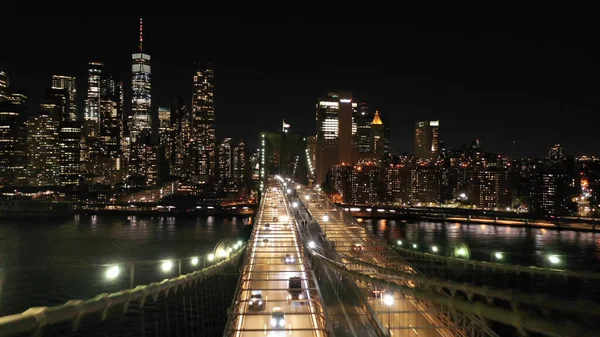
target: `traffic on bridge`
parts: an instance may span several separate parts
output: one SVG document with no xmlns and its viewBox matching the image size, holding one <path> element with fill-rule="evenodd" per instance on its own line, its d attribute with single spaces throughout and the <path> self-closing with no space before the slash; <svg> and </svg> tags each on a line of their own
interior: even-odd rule
<svg viewBox="0 0 600 337">
<path fill-rule="evenodd" d="M 319 293 L 310 270 L 305 264 L 305 256 L 294 219 L 290 215 L 290 209 L 281 186 L 277 180 L 271 179 L 266 187 L 248 247 L 246 258 L 238 287 L 238 293 L 226 332 L 227 336 L 316 336 L 326 336 L 325 316 L 320 301 Z"/>
</svg>

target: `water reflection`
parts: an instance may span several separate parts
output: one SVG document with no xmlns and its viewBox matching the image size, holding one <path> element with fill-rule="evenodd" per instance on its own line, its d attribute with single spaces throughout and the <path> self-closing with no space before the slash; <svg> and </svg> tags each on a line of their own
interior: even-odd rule
<svg viewBox="0 0 600 337">
<path fill-rule="evenodd" d="M 182 219 L 157 217 L 153 218 L 88 216 L 80 215 L 69 221 L 52 221 L 29 224 L 0 222 L 0 270 L 2 270 L 2 295 L 0 299 L 0 315 L 17 312 L 32 306 L 58 304 L 73 298 L 84 298 L 106 291 L 106 284 L 100 281 L 105 269 L 102 265 L 112 263 L 116 261 L 157 260 L 169 258 L 184 258 L 206 254 L 214 248 L 214 244 L 224 237 L 235 236 L 248 220 L 247 218 L 228 218 L 212 217 Z"/>
<path fill-rule="evenodd" d="M 378 236 L 392 242 L 402 240 L 409 244 L 416 243 L 425 250 L 434 245 L 441 247 L 440 251 L 444 251 L 458 242 L 463 241 L 469 245 L 473 258 L 488 260 L 493 252 L 505 252 L 512 263 L 542 266 L 548 254 L 557 254 L 566 260 L 564 267 L 571 269 L 600 271 L 600 234 L 568 231 L 559 231 L 547 229 L 541 229 L 473 224 L 445 223 L 424 221 L 413 223 L 405 223 L 393 220 L 373 220 L 365 219 L 363 223 Z"/>
</svg>

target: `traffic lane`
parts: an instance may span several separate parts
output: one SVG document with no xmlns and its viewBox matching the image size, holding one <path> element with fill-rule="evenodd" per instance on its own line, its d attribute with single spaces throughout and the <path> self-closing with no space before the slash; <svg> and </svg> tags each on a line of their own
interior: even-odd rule
<svg viewBox="0 0 600 337">
<path fill-rule="evenodd" d="M 411 300 L 400 295 L 394 293 L 394 305 L 387 307 L 381 298 L 374 299 L 370 299 L 371 305 L 378 315 L 383 324 L 390 327 L 395 336 L 406 336 L 443 337 L 430 321 L 425 317 L 423 313 L 418 310 Z"/>
</svg>

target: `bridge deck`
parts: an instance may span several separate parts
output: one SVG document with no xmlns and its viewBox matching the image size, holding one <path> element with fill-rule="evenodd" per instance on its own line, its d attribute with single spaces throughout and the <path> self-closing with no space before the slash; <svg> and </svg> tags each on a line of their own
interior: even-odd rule
<svg viewBox="0 0 600 337">
<path fill-rule="evenodd" d="M 263 200 L 258 213 L 257 220 L 248 248 L 248 255 L 243 271 L 239 303 L 234 310 L 237 320 L 231 331 L 235 336 L 326 336 L 323 312 L 311 274 L 305 265 L 304 252 L 298 235 L 297 228 L 292 218 L 278 182 L 272 179 L 266 187 Z M 290 300 L 288 289 L 290 277 L 300 277 L 302 286 L 302 299 Z M 262 291 L 262 306 L 250 306 L 252 292 Z M 280 320 L 271 314 L 275 307 L 280 307 L 285 316 L 284 325 L 280 327 Z M 271 327 L 274 322 L 277 328 Z"/>
<path fill-rule="evenodd" d="M 320 225 L 329 242 L 333 243 L 340 254 L 352 257 L 381 266 L 389 266 L 409 268 L 403 261 L 379 240 L 375 238 L 362 227 L 346 220 L 343 212 L 321 195 L 314 193 L 307 189 L 300 189 L 299 197 L 304 203 L 314 218 Z M 391 305 L 386 305 L 382 296 L 370 291 L 369 285 L 359 282 L 359 285 L 369 299 L 370 304 L 377 313 L 381 322 L 389 328 L 393 336 L 445 337 L 456 336 L 446 323 L 442 321 L 437 314 L 437 309 L 428 306 L 423 302 L 396 294 L 390 294 L 394 299 Z M 362 269 L 357 271 L 377 277 L 375 272 Z M 353 269 L 359 267 L 347 264 L 348 269 Z M 409 272 L 417 272 L 413 270 Z"/>
</svg>

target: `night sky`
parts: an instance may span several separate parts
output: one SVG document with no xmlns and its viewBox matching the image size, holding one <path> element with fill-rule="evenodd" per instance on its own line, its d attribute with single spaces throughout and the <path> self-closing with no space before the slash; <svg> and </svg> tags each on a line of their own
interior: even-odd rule
<svg viewBox="0 0 600 337">
<path fill-rule="evenodd" d="M 355 99 L 364 100 L 385 115 L 392 131 L 391 140 L 393 151 L 413 152 L 414 124 L 417 120 L 440 119 L 442 139 L 450 150 L 480 138 L 485 150 L 515 156 L 544 156 L 555 142 L 561 143 L 568 154 L 600 154 L 600 144 L 597 140 L 600 78 L 599 50 L 585 39 L 554 35 L 496 33 L 418 32 L 399 27 L 380 25 L 302 25 L 276 26 L 239 24 L 231 19 L 221 19 L 209 24 L 191 17 L 162 17 L 144 17 L 144 50 L 152 56 L 153 106 L 169 106 L 177 95 L 191 100 L 193 63 L 213 63 L 216 74 L 216 129 L 218 138 L 245 139 L 252 147 L 257 145 L 257 131 L 274 131 L 280 128 L 282 117 L 291 125 L 293 131 L 315 132 L 315 105 L 317 98 L 331 91 L 353 90 Z M 83 108 L 87 61 L 99 60 L 122 76 L 129 99 L 131 53 L 137 50 L 138 18 L 121 16 L 84 20 L 48 16 L 31 18 L 19 17 L 8 18 L 7 27 L 24 27 L 10 31 L 10 43 L 4 44 L 0 56 L 0 66 L 8 71 L 13 89 L 26 91 L 30 98 L 30 113 L 35 113 L 44 88 L 49 86 L 52 73 L 78 76 L 79 108 Z M 73 22 L 73 31 L 61 32 L 56 23 Z"/>
</svg>

